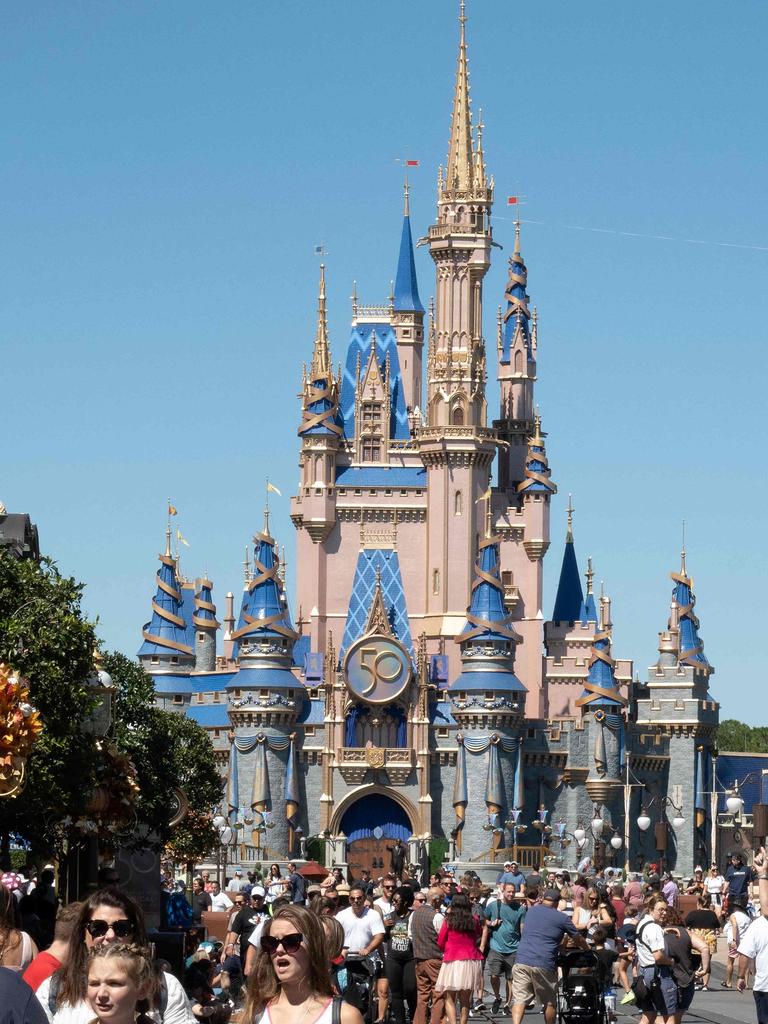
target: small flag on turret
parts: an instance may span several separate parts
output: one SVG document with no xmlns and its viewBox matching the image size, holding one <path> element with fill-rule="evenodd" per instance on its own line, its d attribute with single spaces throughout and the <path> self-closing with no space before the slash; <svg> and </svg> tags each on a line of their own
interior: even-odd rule
<svg viewBox="0 0 768 1024">
<path fill-rule="evenodd" d="M 508 196 L 507 201 L 507 205 L 517 205 L 519 202 L 519 196 Z"/>
<path fill-rule="evenodd" d="M 324 245 L 320 244 L 314 246 L 314 254 L 320 256 L 327 255 Z"/>
<path fill-rule="evenodd" d="M 274 493 L 282 497 L 281 491 L 274 485 L 271 482 L 267 481 L 267 492 Z"/>
<path fill-rule="evenodd" d="M 475 503 L 479 503 L 481 501 L 490 499 L 492 495 L 492 490 L 490 484 L 487 489 L 484 493 L 479 496 Z"/>
<path fill-rule="evenodd" d="M 170 516 L 174 516 L 178 514 L 178 512 L 177 508 L 173 505 L 169 503 L 168 508 L 168 515 Z"/>
<path fill-rule="evenodd" d="M 190 546 L 188 541 L 184 537 L 181 532 L 181 530 L 177 528 L 176 533 L 177 540 L 181 543 L 188 547 Z"/>
<path fill-rule="evenodd" d="M 419 165 L 419 160 L 406 160 L 405 162 L 406 166 L 418 167 Z"/>
</svg>

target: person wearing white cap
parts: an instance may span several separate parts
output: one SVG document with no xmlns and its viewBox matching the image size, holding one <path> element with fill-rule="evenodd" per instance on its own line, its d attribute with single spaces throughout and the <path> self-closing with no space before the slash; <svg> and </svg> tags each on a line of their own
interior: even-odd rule
<svg viewBox="0 0 768 1024">
<path fill-rule="evenodd" d="M 520 870 L 518 862 L 514 861 L 506 861 L 504 864 L 504 869 L 497 878 L 497 885 L 501 886 L 506 884 L 513 885 L 516 891 L 522 891 L 525 887 L 525 876 Z"/>
<path fill-rule="evenodd" d="M 232 893 L 241 891 L 247 884 L 243 876 L 242 868 L 235 868 L 234 877 L 230 880 L 226 888 L 226 891 Z"/>
</svg>

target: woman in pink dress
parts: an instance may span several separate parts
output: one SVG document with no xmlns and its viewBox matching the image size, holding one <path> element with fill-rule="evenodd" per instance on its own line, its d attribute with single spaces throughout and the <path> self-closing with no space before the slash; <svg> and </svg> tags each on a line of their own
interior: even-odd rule
<svg viewBox="0 0 768 1024">
<path fill-rule="evenodd" d="M 478 990 L 482 991 L 482 954 L 479 949 L 479 942 L 482 935 L 482 924 L 472 912 L 469 897 L 463 893 L 457 893 L 453 897 L 437 941 L 443 952 L 443 960 L 435 986 L 435 991 L 445 993 L 445 1013 L 449 1024 L 457 1024 L 456 1001 L 460 1008 L 460 1024 L 467 1024 L 472 996 Z"/>
</svg>

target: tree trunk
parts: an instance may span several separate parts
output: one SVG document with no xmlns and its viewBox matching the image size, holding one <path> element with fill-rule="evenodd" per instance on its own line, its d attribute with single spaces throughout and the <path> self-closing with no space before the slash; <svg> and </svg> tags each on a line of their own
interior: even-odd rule
<svg viewBox="0 0 768 1024">
<path fill-rule="evenodd" d="M 4 872 L 11 870 L 10 834 L 5 828 L 0 835 L 0 866 Z"/>
</svg>

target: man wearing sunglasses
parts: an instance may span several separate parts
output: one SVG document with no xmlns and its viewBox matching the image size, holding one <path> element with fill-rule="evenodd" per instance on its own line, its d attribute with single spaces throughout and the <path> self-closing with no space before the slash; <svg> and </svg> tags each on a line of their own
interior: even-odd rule
<svg viewBox="0 0 768 1024">
<path fill-rule="evenodd" d="M 254 886 L 251 891 L 250 898 L 235 916 L 225 942 L 225 947 L 228 942 L 239 942 L 240 955 L 245 975 L 248 975 L 255 961 L 260 935 L 267 917 L 264 907 L 265 890 L 260 886 Z"/>
</svg>

